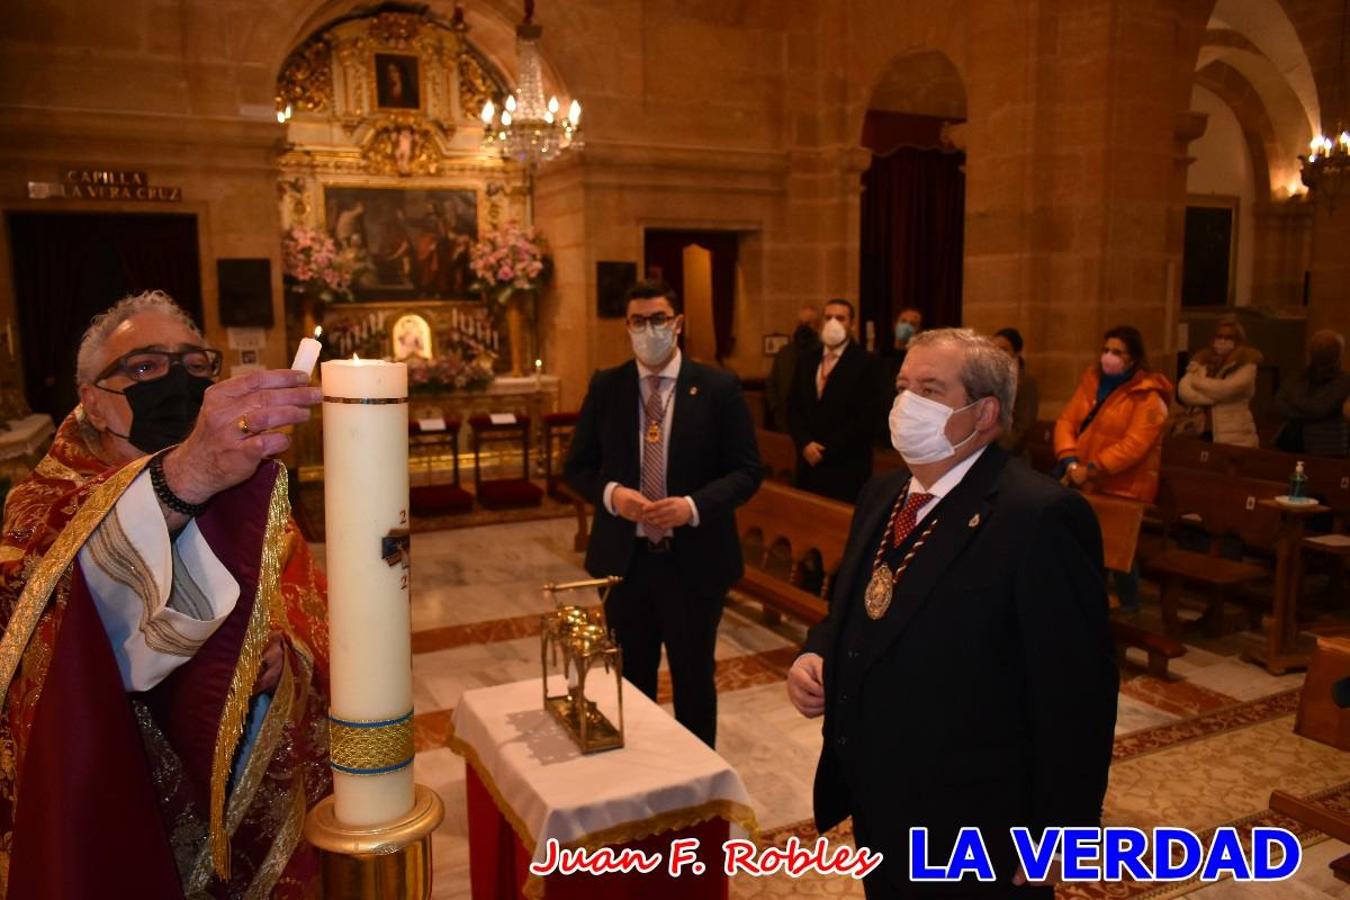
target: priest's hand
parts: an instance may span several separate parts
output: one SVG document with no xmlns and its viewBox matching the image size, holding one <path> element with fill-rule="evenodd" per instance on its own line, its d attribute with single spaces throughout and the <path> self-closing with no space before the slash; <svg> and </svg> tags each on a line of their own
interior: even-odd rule
<svg viewBox="0 0 1350 900">
<path fill-rule="evenodd" d="M 787 689 L 789 697 L 795 708 L 803 715 L 809 718 L 817 717 L 824 712 L 825 702 L 823 679 L 824 660 L 818 653 L 803 653 L 794 662 L 787 677 Z"/>
<path fill-rule="evenodd" d="M 805 445 L 802 451 L 802 455 L 808 464 L 815 466 L 819 464 L 822 460 L 825 449 L 824 445 L 813 441 Z"/>
<path fill-rule="evenodd" d="M 257 371 L 219 382 L 206 391 L 196 425 L 187 438 L 164 458 L 164 473 L 172 491 L 187 503 L 204 503 L 214 495 L 250 479 L 263 460 L 284 451 L 290 444 L 289 436 L 272 430 L 304 422 L 310 417 L 310 408 L 322 401 L 322 389 L 309 386 L 310 374 L 288 370 Z"/>
<path fill-rule="evenodd" d="M 256 696 L 263 693 L 270 693 L 276 689 L 282 672 L 284 661 L 284 636 L 279 633 L 273 633 L 269 643 L 263 652 L 260 666 L 251 695 Z"/>
<path fill-rule="evenodd" d="M 611 497 L 611 503 L 615 512 L 621 517 L 635 523 L 643 521 L 643 517 L 651 505 L 650 501 L 638 491 L 626 487 L 618 486 L 613 489 Z"/>
</svg>

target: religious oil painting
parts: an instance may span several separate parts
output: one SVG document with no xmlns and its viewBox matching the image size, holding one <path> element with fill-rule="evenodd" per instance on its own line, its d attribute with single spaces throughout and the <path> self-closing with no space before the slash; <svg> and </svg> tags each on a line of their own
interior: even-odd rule
<svg viewBox="0 0 1350 900">
<path fill-rule="evenodd" d="M 353 292 L 357 300 L 430 299 L 468 299 L 473 278 L 470 266 L 470 248 L 478 233 L 477 195 L 474 190 L 410 189 L 387 189 L 329 185 L 325 190 L 326 225 L 340 248 L 353 262 Z"/>
<path fill-rule="evenodd" d="M 409 55 L 380 53 L 374 55 L 376 98 L 378 107 L 385 109 L 419 109 L 421 104 L 418 79 L 419 61 L 417 56 Z"/>
</svg>

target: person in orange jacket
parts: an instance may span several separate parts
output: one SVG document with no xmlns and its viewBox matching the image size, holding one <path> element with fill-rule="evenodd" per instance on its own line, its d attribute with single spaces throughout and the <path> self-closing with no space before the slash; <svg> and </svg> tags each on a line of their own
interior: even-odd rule
<svg viewBox="0 0 1350 900">
<path fill-rule="evenodd" d="M 1173 385 L 1164 375 L 1147 369 L 1143 336 L 1132 326 L 1120 325 L 1105 332 L 1101 359 L 1083 374 L 1077 390 L 1057 420 L 1054 436 L 1055 450 L 1059 465 L 1055 473 L 1084 491 L 1104 493 L 1148 503 L 1153 501 L 1158 488 L 1163 432 Z M 1128 611 L 1139 608 L 1137 568 L 1129 573 L 1118 573 L 1115 580 L 1122 607 Z"/>
</svg>

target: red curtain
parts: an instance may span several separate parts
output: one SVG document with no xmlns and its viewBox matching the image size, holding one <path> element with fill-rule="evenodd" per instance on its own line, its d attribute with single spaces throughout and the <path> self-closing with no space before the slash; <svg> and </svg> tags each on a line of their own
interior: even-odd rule
<svg viewBox="0 0 1350 900">
<path fill-rule="evenodd" d="M 875 322 L 879 349 L 890 348 L 894 317 L 903 309 L 912 307 L 922 311 L 925 327 L 957 326 L 961 321 L 964 202 L 964 153 L 955 150 L 902 147 L 886 155 L 876 155 L 863 178 L 861 243 L 860 314 L 863 321 Z"/>
</svg>

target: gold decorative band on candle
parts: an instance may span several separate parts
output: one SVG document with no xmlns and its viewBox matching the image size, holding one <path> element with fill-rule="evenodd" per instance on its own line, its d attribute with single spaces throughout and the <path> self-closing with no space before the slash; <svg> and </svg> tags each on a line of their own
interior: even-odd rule
<svg viewBox="0 0 1350 900">
<path fill-rule="evenodd" d="M 414 756 L 414 744 L 412 722 L 413 713 L 411 709 L 404 715 L 393 719 L 370 721 L 347 721 L 329 714 L 330 746 L 330 763 L 333 770 L 354 775 L 379 775 L 399 770 L 411 764 Z"/>
<path fill-rule="evenodd" d="M 405 397 L 383 398 L 350 398 L 327 396 L 323 396 L 323 403 L 347 404 L 370 405 L 383 405 L 406 404 L 410 401 Z"/>
</svg>

